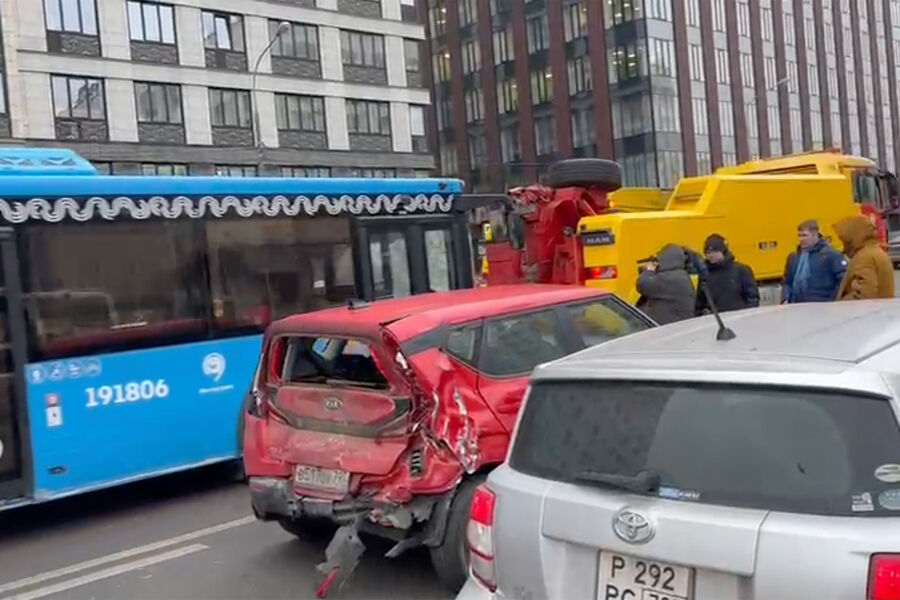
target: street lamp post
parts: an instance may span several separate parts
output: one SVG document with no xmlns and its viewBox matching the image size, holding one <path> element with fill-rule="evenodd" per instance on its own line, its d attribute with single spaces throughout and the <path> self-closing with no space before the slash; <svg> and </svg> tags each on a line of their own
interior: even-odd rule
<svg viewBox="0 0 900 600">
<path fill-rule="evenodd" d="M 256 82 L 257 84 L 258 70 L 262 60 L 282 34 L 291 27 L 290 23 L 286 21 L 282 21 L 268 43 L 259 53 L 256 59 L 251 75 L 251 91 L 253 118 L 253 144 L 257 151 L 257 172 L 261 165 L 263 154 L 263 145 L 259 130 L 259 115 Z"/>
</svg>

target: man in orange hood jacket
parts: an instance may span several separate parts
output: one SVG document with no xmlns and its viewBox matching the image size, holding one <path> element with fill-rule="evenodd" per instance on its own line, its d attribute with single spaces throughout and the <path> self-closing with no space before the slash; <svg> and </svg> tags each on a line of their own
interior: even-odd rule
<svg viewBox="0 0 900 600">
<path fill-rule="evenodd" d="M 847 270 L 837 293 L 837 300 L 850 300 L 894 297 L 894 275 L 891 260 L 880 246 L 877 236 L 875 225 L 865 215 L 856 215 L 844 219 L 834 225 L 834 229 L 844 245 L 844 251 L 850 259 Z"/>
</svg>

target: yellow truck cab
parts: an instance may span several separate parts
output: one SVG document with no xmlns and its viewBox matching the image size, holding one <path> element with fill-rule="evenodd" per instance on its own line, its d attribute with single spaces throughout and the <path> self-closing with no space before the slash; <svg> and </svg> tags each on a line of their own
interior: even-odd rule
<svg viewBox="0 0 900 600">
<path fill-rule="evenodd" d="M 705 237 L 715 232 L 724 236 L 737 260 L 750 265 L 759 283 L 763 303 L 780 302 L 780 282 L 788 255 L 796 249 L 797 224 L 808 219 L 817 219 L 824 235 L 837 249 L 841 247 L 832 229 L 833 224 L 845 217 L 863 212 L 875 218 L 889 207 L 895 194 L 893 175 L 878 170 L 875 163 L 865 158 L 844 155 L 834 151 L 824 151 L 748 162 L 734 167 L 725 167 L 708 176 L 684 178 L 670 194 L 662 210 L 622 211 L 582 218 L 577 226 L 583 249 L 586 285 L 607 289 L 634 303 L 639 299 L 635 286 L 639 271 L 666 243 L 680 244 L 702 253 Z M 618 193 L 627 198 L 627 190 Z"/>
</svg>

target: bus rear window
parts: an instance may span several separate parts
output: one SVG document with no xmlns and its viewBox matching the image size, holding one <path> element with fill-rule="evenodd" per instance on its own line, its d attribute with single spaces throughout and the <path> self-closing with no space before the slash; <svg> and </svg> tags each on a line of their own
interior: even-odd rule
<svg viewBox="0 0 900 600">
<path fill-rule="evenodd" d="M 643 472 L 659 476 L 659 487 L 647 494 L 713 504 L 825 515 L 897 515 L 896 482 L 900 474 L 900 429 L 890 403 L 886 399 L 811 390 L 688 384 L 660 384 L 596 380 L 572 382 L 541 382 L 532 387 L 510 460 L 513 469 L 542 478 L 585 485 L 590 478 L 613 476 L 635 477 Z M 891 502 L 879 503 L 887 492 Z"/>
<path fill-rule="evenodd" d="M 363 340 L 325 337 L 297 337 L 288 339 L 281 369 L 281 382 L 288 384 L 318 383 L 325 384 L 342 384 L 379 389 L 388 388 L 388 382 L 382 367 L 369 344 Z"/>
</svg>

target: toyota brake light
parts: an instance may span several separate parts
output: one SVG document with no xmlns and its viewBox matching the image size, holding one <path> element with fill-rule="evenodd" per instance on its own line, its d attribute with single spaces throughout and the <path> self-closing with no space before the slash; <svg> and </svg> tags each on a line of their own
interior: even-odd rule
<svg viewBox="0 0 900 600">
<path fill-rule="evenodd" d="M 494 564 L 493 536 L 492 531 L 495 511 L 496 497 L 494 493 L 483 484 L 476 489 L 470 504 L 470 515 L 466 532 L 466 538 L 469 555 L 470 571 L 474 579 L 493 592 L 497 588 Z"/>
<path fill-rule="evenodd" d="M 900 554 L 875 554 L 871 556 L 868 584 L 867 600 L 900 600 Z"/>
</svg>

